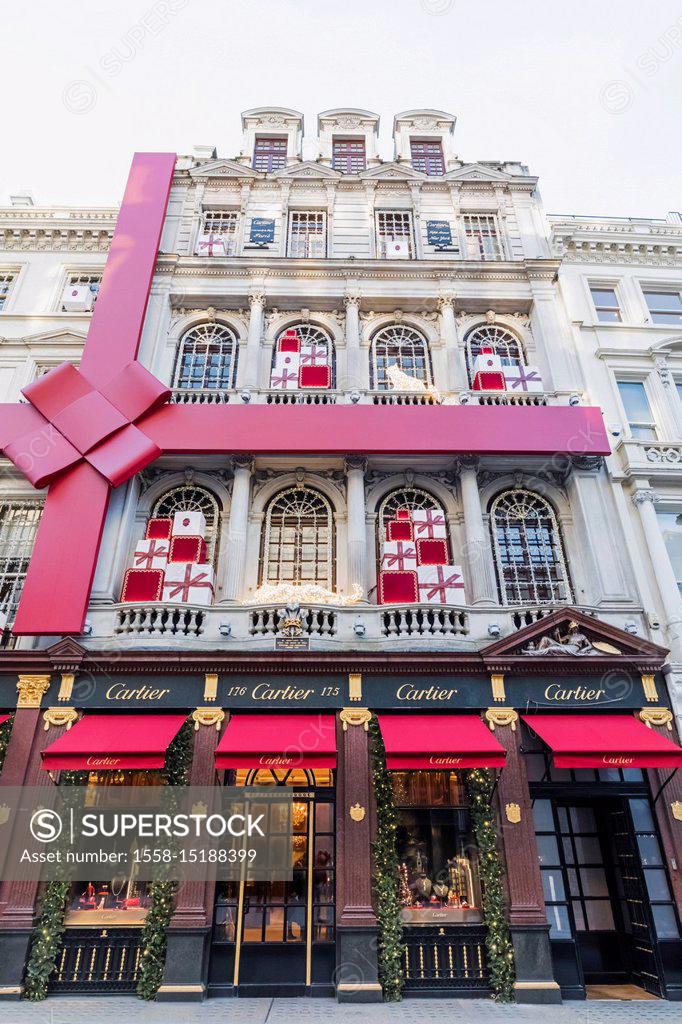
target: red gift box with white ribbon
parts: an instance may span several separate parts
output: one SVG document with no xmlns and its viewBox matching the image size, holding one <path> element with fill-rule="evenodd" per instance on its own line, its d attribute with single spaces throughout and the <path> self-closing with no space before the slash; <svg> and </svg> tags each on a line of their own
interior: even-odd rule
<svg viewBox="0 0 682 1024">
<path fill-rule="evenodd" d="M 417 602 L 418 594 L 418 580 L 416 571 L 398 571 L 382 570 L 379 574 L 378 588 L 380 604 L 409 604 Z"/>
<path fill-rule="evenodd" d="M 289 329 L 280 336 L 278 343 L 278 351 L 281 353 L 287 352 L 292 353 L 299 353 L 301 348 L 300 338 L 297 332 L 293 329 Z"/>
<path fill-rule="evenodd" d="M 414 542 L 398 541 L 386 541 L 382 546 L 381 567 L 382 570 L 415 570 L 417 566 L 417 554 Z"/>
<path fill-rule="evenodd" d="M 137 542 L 134 553 L 132 567 L 144 569 L 160 569 L 165 570 L 168 562 L 169 550 L 169 541 L 165 539 L 144 539 Z"/>
<path fill-rule="evenodd" d="M 201 605 L 212 605 L 214 589 L 214 575 L 212 566 L 207 564 L 183 563 L 169 563 L 163 584 L 163 601 L 170 603 L 185 603 Z"/>
<path fill-rule="evenodd" d="M 452 565 L 434 565 L 430 566 L 417 566 L 419 603 L 446 605 L 464 603 L 464 586 L 461 567 Z"/>
<path fill-rule="evenodd" d="M 135 603 L 152 602 L 161 600 L 164 583 L 164 570 L 155 568 L 143 569 L 129 568 L 125 572 L 121 596 L 121 603 Z"/>
<path fill-rule="evenodd" d="M 169 563 L 185 563 L 189 562 L 198 563 L 206 563 L 206 542 L 204 538 L 200 536 L 187 535 L 187 536 L 180 535 L 171 538 L 168 560 Z"/>
</svg>

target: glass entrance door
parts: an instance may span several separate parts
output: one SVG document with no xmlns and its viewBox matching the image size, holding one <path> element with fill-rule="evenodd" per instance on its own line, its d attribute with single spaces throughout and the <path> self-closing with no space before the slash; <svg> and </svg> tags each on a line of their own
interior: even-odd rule
<svg viewBox="0 0 682 1024">
<path fill-rule="evenodd" d="M 252 786 L 287 786 L 293 788 L 292 881 L 225 883 L 217 891 L 209 988 L 215 995 L 230 990 L 239 994 L 264 996 L 309 994 L 313 989 L 324 994 L 333 994 L 334 947 L 335 831 L 333 776 L 330 771 L 268 770 L 237 773 L 237 783 Z"/>
</svg>

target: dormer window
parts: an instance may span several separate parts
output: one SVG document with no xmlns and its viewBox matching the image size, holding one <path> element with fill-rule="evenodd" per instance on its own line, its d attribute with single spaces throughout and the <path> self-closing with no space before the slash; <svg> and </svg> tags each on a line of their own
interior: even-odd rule
<svg viewBox="0 0 682 1024">
<path fill-rule="evenodd" d="M 366 169 L 366 150 L 364 138 L 347 139 L 333 138 L 333 144 L 332 165 L 335 170 L 345 174 L 356 174 Z"/>
<path fill-rule="evenodd" d="M 442 144 L 439 140 L 426 141 L 410 140 L 412 166 L 416 170 L 431 176 L 445 174 L 445 168 Z"/>
<path fill-rule="evenodd" d="M 288 141 L 286 136 L 279 137 L 269 136 L 256 136 L 254 148 L 253 166 L 255 170 L 267 173 L 278 170 L 286 166 Z"/>
</svg>

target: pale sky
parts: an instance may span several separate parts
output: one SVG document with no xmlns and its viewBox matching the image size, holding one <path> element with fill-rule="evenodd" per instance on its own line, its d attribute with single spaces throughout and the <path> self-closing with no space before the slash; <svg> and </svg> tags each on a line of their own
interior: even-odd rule
<svg viewBox="0 0 682 1024">
<path fill-rule="evenodd" d="M 314 134 L 318 111 L 341 106 L 363 107 L 381 114 L 381 156 L 391 158 L 391 117 L 401 110 L 432 106 L 457 115 L 456 150 L 461 159 L 517 159 L 536 173 L 548 212 L 651 216 L 682 209 L 680 103 L 682 95 L 682 3 L 678 0 L 411 0 L 153 0 L 7 0 L 2 14 L 0 203 L 14 191 L 31 190 L 38 204 L 108 204 L 120 200 L 132 151 L 161 149 L 187 153 L 197 144 L 215 145 L 220 156 L 233 157 L 240 149 L 240 111 L 265 104 L 292 107 L 305 113 L 307 133 Z"/>
</svg>

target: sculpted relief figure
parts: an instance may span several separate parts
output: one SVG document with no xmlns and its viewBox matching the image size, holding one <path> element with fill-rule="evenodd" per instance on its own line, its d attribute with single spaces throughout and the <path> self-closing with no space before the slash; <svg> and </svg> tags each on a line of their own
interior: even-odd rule
<svg viewBox="0 0 682 1024">
<path fill-rule="evenodd" d="M 568 632 L 563 636 L 557 628 L 552 635 L 544 636 L 537 643 L 531 643 L 521 650 L 523 654 L 534 656 L 559 655 L 571 655 L 575 656 L 596 655 L 607 653 L 620 653 L 617 649 L 608 644 L 598 642 L 593 644 L 585 634 L 581 631 L 578 622 L 572 621 L 568 623 Z"/>
</svg>

